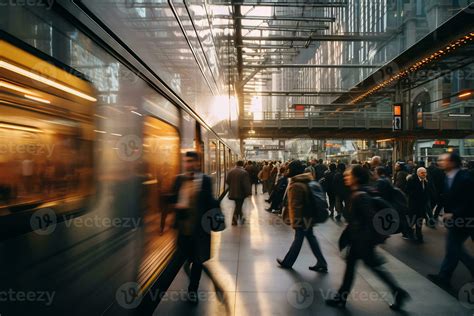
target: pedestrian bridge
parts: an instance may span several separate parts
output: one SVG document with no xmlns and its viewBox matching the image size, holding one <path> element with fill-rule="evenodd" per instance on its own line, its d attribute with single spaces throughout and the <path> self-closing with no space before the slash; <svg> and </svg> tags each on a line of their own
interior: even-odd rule
<svg viewBox="0 0 474 316">
<path fill-rule="evenodd" d="M 305 136 L 346 137 L 386 137 L 391 135 L 386 132 L 392 132 L 393 112 L 333 111 L 303 112 L 290 111 L 280 112 L 256 112 L 244 114 L 241 124 L 241 130 L 245 136 L 266 137 L 273 137 L 277 135 L 285 137 Z M 411 133 L 417 136 L 429 136 L 448 135 L 462 137 L 471 134 L 474 130 L 474 121 L 470 114 L 457 114 L 441 112 L 421 113 L 413 123 L 418 126 Z"/>
</svg>

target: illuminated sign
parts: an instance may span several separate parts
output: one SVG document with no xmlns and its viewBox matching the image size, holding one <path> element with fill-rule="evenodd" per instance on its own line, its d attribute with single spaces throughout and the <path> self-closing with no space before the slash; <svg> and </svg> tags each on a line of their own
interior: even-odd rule
<svg viewBox="0 0 474 316">
<path fill-rule="evenodd" d="M 402 104 L 400 103 L 398 103 L 393 105 L 393 130 L 395 131 L 402 130 L 403 126 L 402 121 Z"/>
</svg>

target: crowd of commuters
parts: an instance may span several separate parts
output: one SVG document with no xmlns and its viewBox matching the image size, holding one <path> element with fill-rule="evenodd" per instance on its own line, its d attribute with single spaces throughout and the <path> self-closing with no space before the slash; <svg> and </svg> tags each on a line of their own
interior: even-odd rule
<svg viewBox="0 0 474 316">
<path fill-rule="evenodd" d="M 353 161 L 348 166 L 341 162 L 325 164 L 323 160 L 312 160 L 308 162 L 293 160 L 287 162 L 275 161 L 238 161 L 234 169 L 229 172 L 226 179 L 229 189 L 228 198 L 236 202 L 232 218 L 232 225 L 244 224 L 245 220 L 242 208 L 245 199 L 253 194 L 258 195 L 261 182 L 262 194 L 268 194 L 266 211 L 283 217 L 295 231 L 295 237 L 285 257 L 277 260 L 279 267 L 289 270 L 296 261 L 305 238 L 307 239 L 317 262 L 308 269 L 322 273 L 328 273 L 329 267 L 313 230 L 315 223 L 315 205 L 323 208 L 327 216 L 339 222 L 347 222 L 339 241 L 340 250 L 346 250 L 346 268 L 341 286 L 334 297 L 326 301 L 329 306 L 344 307 L 355 277 L 356 263 L 361 260 L 389 287 L 394 296 L 393 309 L 400 309 L 410 296 L 382 266 L 384 261 L 376 252 L 376 247 L 391 235 L 400 233 L 402 237 L 415 243 L 423 243 L 423 225 L 435 230 L 440 222 L 447 228 L 445 256 L 438 273 L 427 276 L 439 286 L 448 287 L 450 279 L 459 262 L 463 262 L 474 278 L 474 259 L 464 250 L 464 242 L 470 237 L 474 239 L 473 211 L 474 201 L 474 163 L 464 164 L 457 153 L 447 153 L 440 156 L 437 162 L 432 161 L 428 167 L 423 162 L 397 161 L 392 171 L 392 163 L 375 156 L 366 162 Z M 189 161 L 186 175 L 177 178 L 175 201 L 177 210 L 188 210 L 191 205 L 199 215 L 194 217 L 194 225 L 184 222 L 179 225 L 181 248 L 186 258 L 192 262 L 191 280 L 189 291 L 195 299 L 203 262 L 209 258 L 210 239 L 203 237 L 201 228 L 189 233 L 189 228 L 195 227 L 203 213 L 216 204 L 210 193 L 209 179 L 199 173 L 195 153 L 185 155 Z M 395 211 L 399 218 L 399 227 L 387 235 L 380 232 L 375 225 L 374 219 L 377 213 L 387 209 Z M 199 185 L 201 193 L 193 194 L 194 200 L 189 197 L 190 191 L 197 190 L 188 179 L 200 179 Z M 314 203 L 319 199 L 323 204 Z M 442 214 L 443 222 L 438 221 Z M 200 243 L 206 244 L 201 248 Z"/>
</svg>

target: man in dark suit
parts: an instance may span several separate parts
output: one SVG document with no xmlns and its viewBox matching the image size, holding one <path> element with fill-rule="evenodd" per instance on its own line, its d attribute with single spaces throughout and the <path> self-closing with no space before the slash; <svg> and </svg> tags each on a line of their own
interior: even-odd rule
<svg viewBox="0 0 474 316">
<path fill-rule="evenodd" d="M 178 252 L 182 259 L 186 260 L 191 264 L 190 283 L 188 289 L 188 298 L 190 302 L 196 304 L 198 300 L 197 292 L 203 268 L 203 263 L 210 259 L 211 240 L 211 236 L 210 232 L 205 230 L 202 224 L 202 220 L 208 210 L 218 207 L 218 203 L 214 198 L 212 194 L 212 183 L 210 177 L 200 172 L 201 166 L 199 156 L 197 152 L 190 151 L 185 154 L 184 163 L 185 173 L 177 176 L 172 194 L 170 200 L 174 205 L 176 213 L 176 221 L 175 225 L 178 230 L 178 238 L 177 240 Z"/>
<path fill-rule="evenodd" d="M 229 186 L 229 199 L 235 201 L 235 207 L 232 221 L 232 225 L 235 226 L 240 218 L 242 223 L 246 222 L 244 216 L 243 218 L 242 208 L 245 198 L 251 195 L 251 185 L 249 173 L 243 168 L 244 162 L 240 160 L 236 164 L 235 168 L 229 171 L 226 181 Z"/>
<path fill-rule="evenodd" d="M 431 200 L 434 189 L 432 183 L 427 178 L 427 171 L 424 167 L 420 167 L 415 174 L 409 176 L 407 182 L 406 188 L 408 195 L 408 200 L 409 212 L 412 220 L 411 225 L 415 224 L 415 235 L 417 243 L 423 243 L 422 227 L 423 221 L 429 213 L 431 216 Z"/>
<path fill-rule="evenodd" d="M 461 170 L 462 161 L 459 155 L 455 153 L 441 155 L 438 160 L 439 166 L 446 174 L 445 188 L 442 196 L 445 215 L 443 219 L 448 230 L 446 242 L 446 253 L 439 272 L 437 275 L 428 275 L 428 278 L 441 286 L 448 287 L 453 273 L 460 261 L 466 266 L 474 277 L 474 258 L 465 251 L 464 246 L 464 242 L 470 237 L 474 240 L 474 213 L 474 183 L 465 170 Z"/>
</svg>

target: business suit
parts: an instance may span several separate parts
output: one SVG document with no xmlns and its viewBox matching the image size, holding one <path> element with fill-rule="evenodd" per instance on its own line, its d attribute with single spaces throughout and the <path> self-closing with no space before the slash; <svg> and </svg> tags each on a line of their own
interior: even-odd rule
<svg viewBox="0 0 474 316">
<path fill-rule="evenodd" d="M 177 246 L 179 256 L 192 263 L 192 266 L 188 291 L 197 291 L 203 267 L 202 264 L 206 261 L 210 259 L 211 245 L 211 233 L 205 230 L 202 224 L 202 219 L 208 210 L 218 207 L 219 203 L 214 198 L 212 194 L 212 182 L 209 176 L 197 173 L 192 180 L 188 175 L 181 175 L 177 176 L 170 199 L 170 203 L 177 203 L 179 199 L 180 191 L 183 185 L 188 181 L 198 181 L 196 184 L 195 207 L 188 209 L 176 209 L 176 217 L 175 226 L 178 230 Z"/>
<path fill-rule="evenodd" d="M 408 196 L 408 200 L 409 212 L 412 221 L 411 224 L 415 223 L 415 234 L 417 241 L 422 242 L 423 240 L 422 229 L 423 221 L 426 217 L 431 211 L 431 200 L 433 195 L 434 189 L 432 183 L 426 179 L 422 180 L 418 175 L 412 175 L 407 178 L 406 191 Z"/>
<path fill-rule="evenodd" d="M 251 185 L 249 173 L 241 166 L 238 166 L 229 171 L 226 181 L 229 187 L 229 199 L 235 201 L 235 207 L 233 215 L 233 226 L 237 223 L 238 217 L 243 218 L 242 208 L 245 198 L 251 195 Z"/>
<path fill-rule="evenodd" d="M 474 211 L 473 207 L 474 203 L 474 182 L 465 171 L 459 169 L 453 179 L 446 178 L 443 196 L 443 205 L 446 214 L 452 214 L 453 218 L 445 223 L 448 230 L 446 245 L 446 253 L 440 269 L 439 276 L 445 280 L 449 280 L 460 261 L 466 266 L 474 277 L 474 258 L 467 253 L 464 248 L 464 243 L 470 236 L 474 241 L 474 229 L 473 227 Z"/>
</svg>

